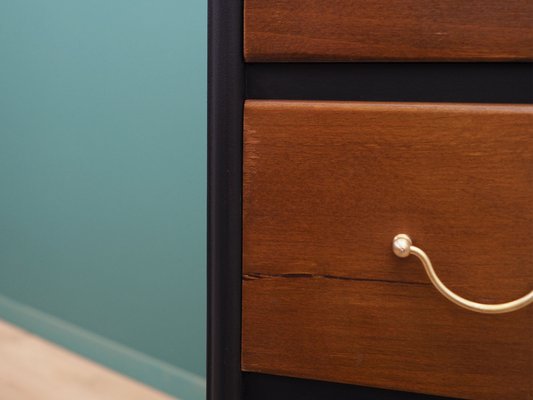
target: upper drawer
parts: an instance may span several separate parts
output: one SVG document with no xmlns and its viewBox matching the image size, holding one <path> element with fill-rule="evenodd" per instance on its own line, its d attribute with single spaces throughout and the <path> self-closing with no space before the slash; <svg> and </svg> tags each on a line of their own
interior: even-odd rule
<svg viewBox="0 0 533 400">
<path fill-rule="evenodd" d="M 247 62 L 266 61 L 358 61 L 362 60 L 461 61 L 533 60 L 533 1 L 529 0 L 380 0 L 374 1 L 352 0 L 245 0 L 244 11 L 244 53 Z"/>
<path fill-rule="evenodd" d="M 430 257 L 441 280 L 460 296 L 482 303 L 498 303 L 518 299 L 533 288 L 533 105 L 499 105 L 333 102 L 246 101 L 244 122 L 242 366 L 244 370 L 389 388 L 472 399 L 530 399 L 533 395 L 533 305 L 507 314 L 488 315 L 465 310 L 445 299 L 430 283 L 420 262 L 415 258 L 397 259 L 390 248 L 394 235 L 407 232 Z"/>
</svg>

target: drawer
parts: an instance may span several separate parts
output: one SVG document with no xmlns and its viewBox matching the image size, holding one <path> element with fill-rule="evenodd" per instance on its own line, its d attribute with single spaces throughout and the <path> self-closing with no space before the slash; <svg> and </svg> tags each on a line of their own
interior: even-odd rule
<svg viewBox="0 0 533 400">
<path fill-rule="evenodd" d="M 323 0 L 244 0 L 244 51 L 246 60 L 250 62 L 265 61 L 344 61 L 377 60 L 492 61 L 533 59 L 533 0 L 441 0 L 437 1 L 417 0 L 380 0 L 376 1 L 346 0 L 327 1 Z"/>
<path fill-rule="evenodd" d="M 533 306 L 503 314 L 483 314 L 464 309 L 444 298 L 431 283 L 417 257 L 397 258 L 391 250 L 392 238 L 404 232 L 429 256 L 439 277 L 451 290 L 468 299 L 483 303 L 505 302 L 523 296 L 533 288 L 533 105 L 501 105 L 343 102 L 246 101 L 244 122 L 242 328 L 242 370 L 473 399 L 525 399 L 533 397 Z"/>
</svg>

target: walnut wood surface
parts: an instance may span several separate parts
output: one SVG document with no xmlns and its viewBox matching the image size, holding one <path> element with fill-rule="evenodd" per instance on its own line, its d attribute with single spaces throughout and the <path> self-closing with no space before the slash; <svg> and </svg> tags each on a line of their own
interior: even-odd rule
<svg viewBox="0 0 533 400">
<path fill-rule="evenodd" d="M 533 289 L 533 106 L 332 102 L 247 101 L 245 107 L 244 138 L 243 225 L 243 305 L 242 370 L 334 381 L 474 399 L 533 399 L 533 307 L 503 315 L 482 315 L 461 309 L 444 299 L 429 282 L 420 263 L 413 257 L 401 260 L 392 255 L 391 242 L 396 233 L 407 233 L 431 258 L 440 277 L 454 291 L 471 300 L 492 303 L 512 300 Z"/>
<path fill-rule="evenodd" d="M 533 1 L 529 0 L 383 0 L 379 1 L 345 0 L 328 1 L 322 0 L 245 0 L 244 13 L 244 51 L 246 60 L 250 62 L 265 61 L 346 61 L 369 60 L 524 60 L 533 58 Z"/>
</svg>

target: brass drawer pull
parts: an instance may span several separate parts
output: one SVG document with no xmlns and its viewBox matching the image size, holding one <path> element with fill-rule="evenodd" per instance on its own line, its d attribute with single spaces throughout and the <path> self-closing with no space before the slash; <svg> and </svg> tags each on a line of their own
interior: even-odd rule
<svg viewBox="0 0 533 400">
<path fill-rule="evenodd" d="M 428 256 L 424 251 L 417 247 L 412 245 L 412 240 L 407 234 L 399 234 L 394 237 L 392 246 L 394 254 L 401 258 L 407 257 L 411 254 L 415 255 L 422 263 L 427 274 L 431 282 L 442 295 L 452 302 L 459 306 L 472 311 L 480 313 L 493 314 L 498 314 L 511 312 L 527 306 L 533 302 L 533 291 L 518 299 L 509 302 L 497 304 L 486 304 L 474 302 L 463 298 L 447 288 L 437 275 Z"/>
</svg>

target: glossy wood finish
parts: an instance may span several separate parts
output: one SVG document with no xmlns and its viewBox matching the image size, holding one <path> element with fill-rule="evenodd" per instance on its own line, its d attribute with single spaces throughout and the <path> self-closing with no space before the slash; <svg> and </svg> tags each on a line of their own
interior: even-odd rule
<svg viewBox="0 0 533 400">
<path fill-rule="evenodd" d="M 520 296 L 532 289 L 533 268 L 533 106 L 398 103 L 249 101 L 245 103 L 243 209 L 243 307 L 242 370 L 381 387 L 464 398 L 487 399 L 524 399 L 533 397 L 533 315 L 531 307 L 508 315 L 481 315 L 466 311 L 448 302 L 432 287 L 416 259 L 396 259 L 390 248 L 394 234 L 406 232 L 428 253 L 444 283 L 461 295 L 479 302 L 504 302 Z"/>
<path fill-rule="evenodd" d="M 446 0 L 434 1 L 412 0 L 382 0 L 378 1 L 346 0 L 329 1 L 321 0 L 245 0 L 244 52 L 247 61 L 349 61 L 372 60 L 465 60 L 472 61 L 533 60 L 533 2 L 529 0 Z"/>
</svg>

